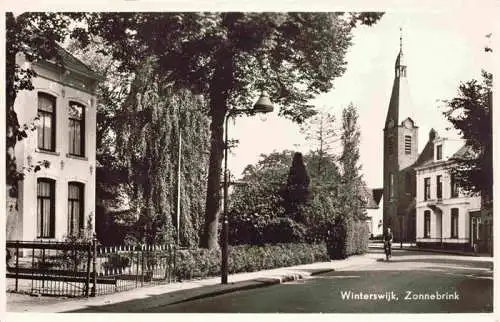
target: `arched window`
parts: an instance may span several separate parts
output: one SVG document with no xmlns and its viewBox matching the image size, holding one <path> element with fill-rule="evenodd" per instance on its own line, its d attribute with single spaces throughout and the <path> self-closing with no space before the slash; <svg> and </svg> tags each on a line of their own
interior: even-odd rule
<svg viewBox="0 0 500 322">
<path fill-rule="evenodd" d="M 69 102 L 69 155 L 84 156 L 85 152 L 84 150 L 85 144 L 85 107 L 81 104 L 74 102 Z"/>
<path fill-rule="evenodd" d="M 83 228 L 84 216 L 84 207 L 83 209 L 84 201 L 84 186 L 82 183 L 74 182 L 69 182 L 68 187 L 68 235 L 79 235 Z"/>
<path fill-rule="evenodd" d="M 45 93 L 38 93 L 38 114 L 39 120 L 37 128 L 38 146 L 39 150 L 51 151 L 55 151 L 55 146 L 56 128 L 55 124 L 56 120 L 56 98 L 52 96 Z"/>
<path fill-rule="evenodd" d="M 39 178 L 37 181 L 37 238 L 55 238 L 55 181 L 47 178 Z"/>
</svg>

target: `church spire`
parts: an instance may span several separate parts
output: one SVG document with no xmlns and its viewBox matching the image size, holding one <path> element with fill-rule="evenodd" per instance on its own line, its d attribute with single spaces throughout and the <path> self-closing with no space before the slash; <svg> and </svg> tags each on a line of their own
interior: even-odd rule
<svg viewBox="0 0 500 322">
<path fill-rule="evenodd" d="M 400 28 L 400 49 L 395 62 L 395 72 L 394 81 L 386 122 L 386 128 L 389 127 L 401 125 L 401 122 L 407 118 L 413 119 L 413 111 L 409 91 L 407 76 L 407 68 L 403 52 L 403 39 L 402 28 Z"/>
</svg>

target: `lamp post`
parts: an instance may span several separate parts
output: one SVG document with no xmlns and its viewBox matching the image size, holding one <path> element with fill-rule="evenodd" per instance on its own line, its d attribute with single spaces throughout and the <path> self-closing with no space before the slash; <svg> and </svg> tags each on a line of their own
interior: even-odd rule
<svg viewBox="0 0 500 322">
<path fill-rule="evenodd" d="M 224 151 L 224 177 L 223 208 L 223 240 L 222 251 L 221 274 L 221 284 L 228 284 L 228 229 L 229 231 L 228 222 L 228 215 L 227 211 L 228 205 L 228 166 L 227 168 L 228 160 L 228 121 L 230 117 L 233 117 L 239 114 L 249 114 L 251 115 L 259 113 L 267 113 L 272 112 L 274 108 L 267 94 L 263 92 L 257 101 L 251 109 L 232 109 L 228 110 L 225 116 L 225 128 Z"/>
<path fill-rule="evenodd" d="M 181 123 L 179 120 L 180 116 L 181 117 L 180 113 L 180 109 L 179 107 L 178 124 L 177 122 L 178 132 L 178 153 L 177 176 L 177 198 L 176 211 L 177 239 L 177 245 L 180 246 L 180 205 L 181 181 L 181 167 L 182 153 L 181 155 L 182 149 L 182 138 Z"/>
</svg>

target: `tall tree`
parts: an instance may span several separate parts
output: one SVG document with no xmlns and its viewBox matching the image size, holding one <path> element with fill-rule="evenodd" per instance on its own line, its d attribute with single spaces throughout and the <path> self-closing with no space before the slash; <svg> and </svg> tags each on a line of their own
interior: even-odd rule
<svg viewBox="0 0 500 322">
<path fill-rule="evenodd" d="M 217 230 L 220 207 L 220 189 L 221 167 L 224 147 L 223 140 L 223 127 L 225 114 L 230 107 L 249 107 L 260 90 L 266 89 L 273 101 L 281 106 L 280 114 L 299 122 L 315 113 L 307 101 L 319 93 L 328 91 L 333 85 L 333 79 L 342 75 L 345 69 L 344 56 L 351 42 L 351 30 L 359 23 L 371 25 L 382 16 L 378 13 L 241 13 L 235 12 L 177 13 L 101 13 L 89 16 L 88 27 L 90 33 L 100 35 L 111 45 L 113 57 L 121 61 L 123 68 L 136 69 L 146 57 L 155 56 L 158 60 L 158 73 L 162 74 L 166 81 L 181 87 L 187 87 L 202 94 L 208 99 L 211 122 L 210 159 L 207 186 L 206 211 L 204 233 L 201 243 L 202 247 L 212 248 L 217 246 Z"/>
<path fill-rule="evenodd" d="M 182 243 L 193 247 L 199 240 L 204 209 L 206 174 L 208 163 L 208 119 L 204 110 L 204 103 L 187 90 L 174 90 L 153 72 L 156 67 L 155 58 L 145 60 L 142 68 L 138 71 L 129 95 L 123 106 L 125 118 L 116 127 L 116 141 L 118 156 L 127 164 L 128 174 L 128 181 L 132 189 L 130 195 L 131 205 L 138 217 L 136 238 L 151 243 L 162 243 L 175 239 L 177 188 L 179 141 L 179 135 L 182 131 L 181 173 L 180 177 L 181 189 L 181 231 L 180 238 Z"/>
<path fill-rule="evenodd" d="M 339 141 L 336 137 L 335 120 L 335 115 L 325 112 L 319 112 L 319 113 L 305 121 L 301 127 L 301 131 L 305 136 L 306 140 L 309 141 L 313 149 L 313 153 L 318 156 L 314 159 L 317 169 L 317 174 L 320 175 L 326 163 L 329 163 L 329 158 L 333 157 L 333 150 L 335 143 Z"/>
<path fill-rule="evenodd" d="M 342 117 L 342 133 L 341 137 L 343 149 L 340 159 L 341 173 L 341 182 L 340 197 L 343 208 L 343 213 L 349 217 L 348 219 L 361 219 L 364 215 L 364 204 L 362 194 L 362 177 L 360 173 L 359 156 L 360 132 L 358 121 L 358 115 L 355 106 L 351 103 L 343 110 Z"/>
<path fill-rule="evenodd" d="M 458 164 L 450 171 L 459 186 L 472 193 L 480 193 L 485 207 L 492 208 L 493 189 L 492 128 L 492 74 L 483 70 L 483 81 L 473 80 L 460 84 L 458 91 L 458 96 L 450 100 L 445 101 L 448 109 L 443 113 L 454 127 L 459 130 L 471 152 L 452 159 Z"/>
</svg>

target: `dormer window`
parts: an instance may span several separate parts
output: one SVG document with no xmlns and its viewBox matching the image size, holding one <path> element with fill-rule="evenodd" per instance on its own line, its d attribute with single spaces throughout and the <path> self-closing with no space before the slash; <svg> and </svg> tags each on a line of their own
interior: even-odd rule
<svg viewBox="0 0 500 322">
<path fill-rule="evenodd" d="M 442 158 L 442 145 L 440 144 L 441 145 L 437 145 L 436 150 L 436 160 L 441 160 Z"/>
</svg>

